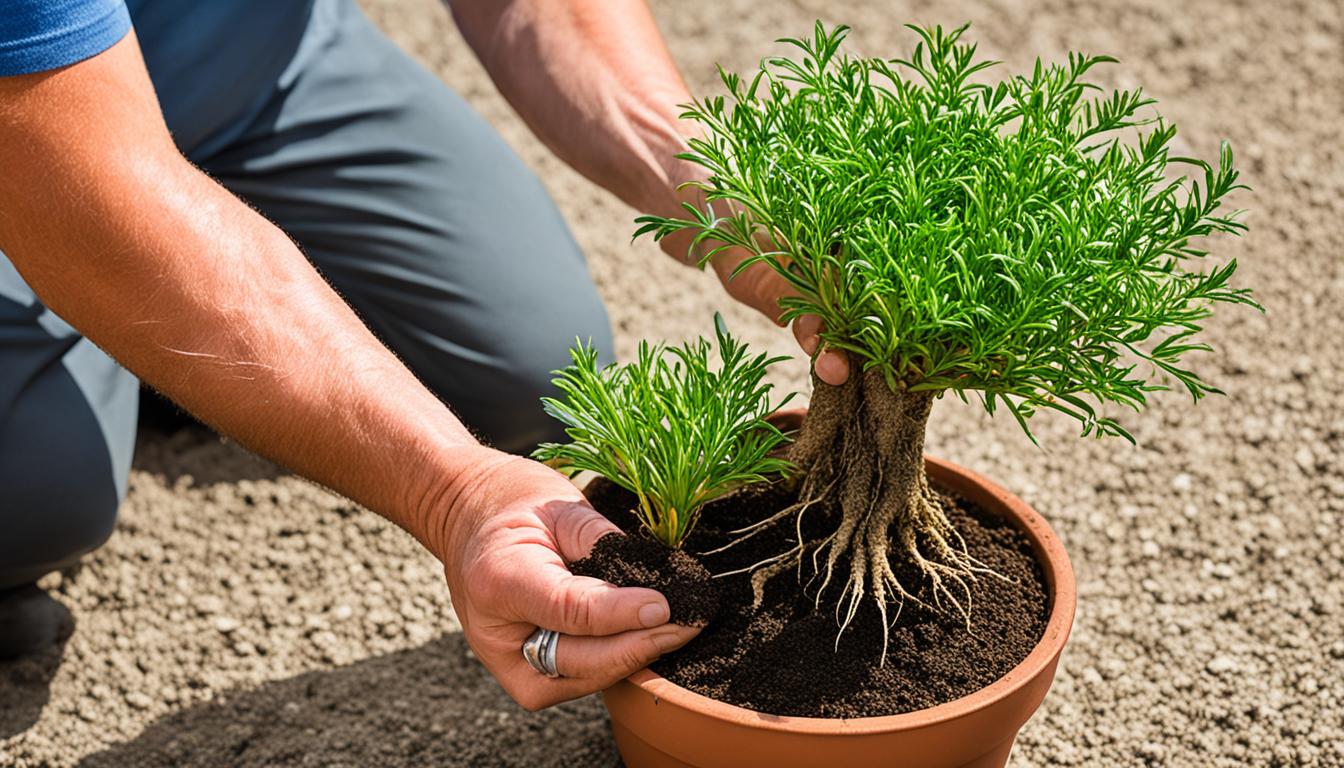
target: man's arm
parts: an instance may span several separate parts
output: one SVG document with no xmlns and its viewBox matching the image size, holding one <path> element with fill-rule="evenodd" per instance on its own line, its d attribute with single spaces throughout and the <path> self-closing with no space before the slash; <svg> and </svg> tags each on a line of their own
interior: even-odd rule
<svg viewBox="0 0 1344 768">
<path fill-rule="evenodd" d="M 703 177 L 704 169 L 675 157 L 698 131 L 695 125 L 679 119 L 680 106 L 692 99 L 643 0 L 449 0 L 459 28 L 502 93 L 538 137 L 562 160 L 642 213 L 682 217 L 681 201 L 698 202 L 694 190 L 677 190 L 682 183 Z M 777 321 L 780 311 L 777 301 L 790 290 L 786 282 L 763 265 L 756 265 L 729 281 L 729 276 L 746 255 L 725 253 L 711 264 L 730 295 Z M 840 352 L 824 352 L 816 361 L 816 371 L 826 382 L 842 383 L 848 375 L 848 365 Z M 817 351 L 819 318 L 808 316 L 795 321 L 792 331 L 809 356 Z M 690 235 L 681 233 L 663 240 L 665 251 L 684 262 Z"/>
<path fill-rule="evenodd" d="M 277 228 L 184 160 L 171 141 L 131 36 L 97 57 L 58 71 L 0 80 L 0 245 L 41 300 L 133 372 L 224 433 L 374 509 L 384 510 L 408 531 L 428 536 L 425 501 L 448 456 L 478 450 L 468 431 L 379 344 Z M 389 484 L 383 478 L 405 473 L 407 481 Z"/>
<path fill-rule="evenodd" d="M 220 431 L 306 476 L 329 486 L 391 519 L 416 537 L 444 562 L 457 613 L 477 654 L 521 703 L 537 707 L 600 689 L 694 634 L 662 627 L 668 612 L 664 598 L 649 590 L 620 590 L 566 573 L 563 560 L 581 556 L 599 535 L 616 529 L 593 511 L 566 480 L 543 466 L 480 446 L 460 423 L 360 322 L 283 233 L 188 163 L 172 144 L 132 33 L 104 53 L 64 69 L 0 79 L 0 246 L 43 302 L 125 366 Z M 526 669 L 518 649 L 535 624 L 578 636 L 562 642 L 558 661 L 571 679 L 551 682 Z"/>
</svg>

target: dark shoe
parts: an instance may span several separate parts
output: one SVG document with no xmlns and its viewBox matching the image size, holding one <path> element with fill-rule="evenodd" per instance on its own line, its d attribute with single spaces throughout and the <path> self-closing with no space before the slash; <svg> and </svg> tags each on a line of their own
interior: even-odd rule
<svg viewBox="0 0 1344 768">
<path fill-rule="evenodd" d="M 73 620 L 68 609 L 34 584 L 30 584 L 0 592 L 0 661 L 38 653 L 58 643 L 70 634 L 73 629 Z"/>
</svg>

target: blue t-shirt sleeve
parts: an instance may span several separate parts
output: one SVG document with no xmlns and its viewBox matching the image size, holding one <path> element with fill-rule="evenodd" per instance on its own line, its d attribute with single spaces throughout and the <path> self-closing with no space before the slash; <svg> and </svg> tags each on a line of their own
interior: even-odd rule
<svg viewBox="0 0 1344 768">
<path fill-rule="evenodd" d="M 124 0 L 2 0 L 0 12 L 0 77 L 50 70 L 89 58 L 109 48 L 125 36 L 131 25 Z"/>
</svg>

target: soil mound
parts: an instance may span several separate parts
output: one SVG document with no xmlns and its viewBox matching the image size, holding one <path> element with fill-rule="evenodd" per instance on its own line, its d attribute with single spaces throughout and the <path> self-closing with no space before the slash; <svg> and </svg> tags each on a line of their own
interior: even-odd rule
<svg viewBox="0 0 1344 768">
<path fill-rule="evenodd" d="M 571 572 L 577 575 L 594 577 L 623 587 L 644 587 L 657 590 L 667 598 L 671 612 L 671 622 L 684 626 L 701 627 L 710 623 L 720 606 L 720 589 L 707 569 L 698 561 L 681 550 L 672 550 L 635 530 L 628 535 L 610 534 L 600 538 L 588 556 L 569 565 Z"/>
</svg>

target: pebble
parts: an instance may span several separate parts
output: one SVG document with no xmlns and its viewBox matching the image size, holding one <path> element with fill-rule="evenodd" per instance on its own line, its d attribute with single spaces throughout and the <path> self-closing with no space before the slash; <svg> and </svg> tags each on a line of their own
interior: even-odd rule
<svg viewBox="0 0 1344 768">
<path fill-rule="evenodd" d="M 224 607 L 224 603 L 222 599 L 213 595 L 202 595 L 197 597 L 192 601 L 192 605 L 199 614 L 205 616 L 213 615 L 222 611 Z"/>
<path fill-rule="evenodd" d="M 1291 373 L 1297 378 L 1303 380 L 1309 378 L 1316 368 L 1311 358 L 1305 355 L 1301 355 L 1296 358 L 1292 364 L 1291 369 Z M 1304 293 L 1304 300 L 1309 299 L 1312 295 Z"/>
<path fill-rule="evenodd" d="M 1314 471 L 1316 467 L 1316 459 L 1314 453 L 1307 447 L 1302 445 L 1294 454 L 1294 459 L 1297 464 L 1303 471 L 1310 472 Z"/>
<path fill-rule="evenodd" d="M 1236 662 L 1231 658 L 1227 656 L 1217 656 L 1208 662 L 1206 666 L 1206 670 L 1213 674 L 1220 675 L 1232 672 L 1236 670 L 1238 666 Z"/>
<path fill-rule="evenodd" d="M 1137 750 L 1138 756 L 1151 763 L 1163 761 L 1166 751 L 1164 746 L 1155 742 L 1144 742 Z"/>
<path fill-rule="evenodd" d="M 230 616 L 219 616 L 214 621 L 214 626 L 217 631 L 223 634 L 229 634 L 237 630 L 241 625 L 240 621 Z"/>
</svg>

